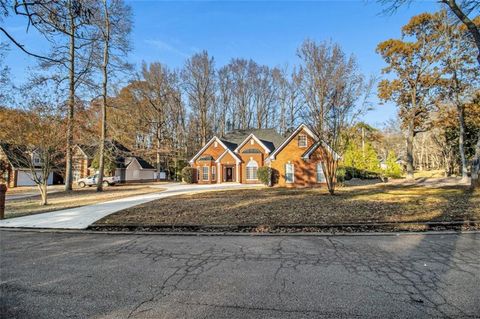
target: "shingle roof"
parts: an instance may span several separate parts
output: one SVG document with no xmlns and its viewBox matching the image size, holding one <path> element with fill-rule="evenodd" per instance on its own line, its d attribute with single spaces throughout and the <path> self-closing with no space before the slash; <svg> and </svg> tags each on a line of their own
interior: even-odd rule
<svg viewBox="0 0 480 319">
<path fill-rule="evenodd" d="M 221 139 L 229 149 L 233 150 L 247 138 L 251 134 L 255 135 L 263 144 L 272 151 L 280 145 L 281 145 L 284 139 L 276 130 L 272 128 L 273 129 L 249 129 L 235 130 L 227 134 Z"/>
<path fill-rule="evenodd" d="M 87 157 L 87 158 L 91 159 L 94 158 L 97 152 L 98 147 L 94 145 L 87 145 L 77 144 L 78 147 L 84 152 Z"/>
<path fill-rule="evenodd" d="M 125 166 L 127 166 L 134 160 L 132 159 L 136 159 L 142 169 L 154 169 L 156 168 L 142 158 L 137 156 L 132 156 L 134 157 L 130 157 L 126 158 L 125 162 Z"/>
<path fill-rule="evenodd" d="M 27 153 L 27 147 L 22 145 L 14 145 L 6 143 L 0 143 L 0 146 L 11 165 L 15 168 L 29 168 L 29 161 Z"/>
<path fill-rule="evenodd" d="M 117 168 L 125 168 L 129 165 L 133 158 L 137 159 L 140 165 L 144 169 L 152 169 L 156 168 L 149 163 L 141 157 L 137 156 L 132 156 L 131 151 L 121 143 L 115 140 L 107 140 L 105 145 L 106 151 L 110 153 L 114 158 Z M 93 159 L 96 155 L 98 151 L 98 145 L 82 145 L 78 144 L 77 146 L 82 149 L 89 159 Z"/>
</svg>

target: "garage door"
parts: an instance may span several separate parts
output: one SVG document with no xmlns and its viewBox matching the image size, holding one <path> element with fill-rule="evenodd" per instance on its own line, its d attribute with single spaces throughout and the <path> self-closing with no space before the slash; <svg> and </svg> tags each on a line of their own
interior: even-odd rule
<svg viewBox="0 0 480 319">
<path fill-rule="evenodd" d="M 17 186 L 34 186 L 36 185 L 33 181 L 31 177 L 31 173 L 26 171 L 18 171 L 17 180 Z M 53 174 L 52 172 L 49 176 L 48 181 L 48 185 L 51 185 L 53 182 Z"/>
</svg>

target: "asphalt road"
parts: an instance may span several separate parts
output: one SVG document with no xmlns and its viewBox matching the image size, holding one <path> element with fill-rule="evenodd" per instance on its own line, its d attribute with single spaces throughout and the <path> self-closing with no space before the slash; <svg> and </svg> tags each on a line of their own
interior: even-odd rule
<svg viewBox="0 0 480 319">
<path fill-rule="evenodd" d="M 122 235 L 15 232 L 2 230 L 0 234 L 1 300 L 0 318 L 296 318 L 480 318 L 480 234 L 371 236 L 293 237 L 198 237 L 192 236 Z"/>
</svg>

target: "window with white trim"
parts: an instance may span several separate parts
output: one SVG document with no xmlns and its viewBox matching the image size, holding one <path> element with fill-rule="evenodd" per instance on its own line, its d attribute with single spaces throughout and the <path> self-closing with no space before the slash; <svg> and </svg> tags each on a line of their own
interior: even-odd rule
<svg viewBox="0 0 480 319">
<path fill-rule="evenodd" d="M 203 168 L 202 179 L 204 181 L 208 181 L 209 179 L 209 168 L 208 166 L 204 166 Z"/>
<path fill-rule="evenodd" d="M 258 178 L 257 176 L 258 166 L 257 162 L 253 160 L 250 160 L 247 165 L 246 168 L 246 179 L 249 180 L 257 180 Z"/>
<path fill-rule="evenodd" d="M 307 136 L 304 134 L 300 134 L 298 137 L 298 146 L 303 148 L 306 147 L 307 147 Z"/>
<path fill-rule="evenodd" d="M 316 170 L 317 178 L 317 183 L 325 183 L 326 181 L 325 175 L 324 174 L 323 167 L 321 162 L 318 162 L 316 168 L 317 166 Z"/>
<path fill-rule="evenodd" d="M 211 177 L 212 181 L 215 181 L 216 179 L 216 168 L 217 167 L 213 166 L 211 168 Z"/>
<path fill-rule="evenodd" d="M 285 167 L 285 177 L 286 183 L 293 183 L 294 181 L 294 164 L 287 163 Z"/>
<path fill-rule="evenodd" d="M 254 141 L 253 137 L 250 141 L 250 144 L 253 145 L 254 145 Z"/>
</svg>

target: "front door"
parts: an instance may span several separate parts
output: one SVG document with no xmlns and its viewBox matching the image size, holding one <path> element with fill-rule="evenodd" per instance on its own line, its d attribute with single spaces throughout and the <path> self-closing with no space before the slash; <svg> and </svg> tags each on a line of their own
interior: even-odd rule
<svg viewBox="0 0 480 319">
<path fill-rule="evenodd" d="M 226 182 L 232 182 L 233 180 L 233 168 L 231 167 L 227 167 L 226 170 Z"/>
</svg>

